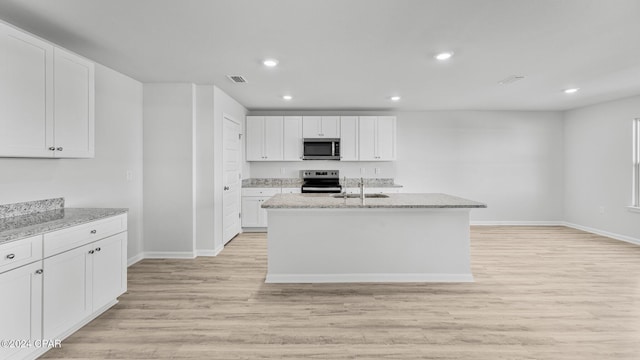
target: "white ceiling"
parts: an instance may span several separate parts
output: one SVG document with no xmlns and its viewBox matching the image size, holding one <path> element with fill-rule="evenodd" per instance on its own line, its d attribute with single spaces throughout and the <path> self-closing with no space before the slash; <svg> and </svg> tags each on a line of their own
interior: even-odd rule
<svg viewBox="0 0 640 360">
<path fill-rule="evenodd" d="M 409 110 L 456 109 L 563 110 L 640 93 L 640 0 L 259 0 L 0 0 L 0 18 L 143 82 L 191 82 L 201 84 L 215 84 L 250 109 L 386 109 Z M 447 63 L 437 62 L 432 55 L 444 50 L 455 51 L 455 56 Z M 226 78 L 226 74 L 239 74 L 248 78 L 249 84 L 235 85 Z M 526 75 L 525 79 L 510 85 L 499 85 L 498 81 L 510 75 Z M 260 62 L 267 57 L 277 58 L 281 64 L 275 69 L 265 68 Z M 567 96 L 562 89 L 580 86 L 581 92 Z M 387 100 L 392 95 L 403 96 L 398 104 Z M 285 93 L 295 98 L 287 103 L 280 98 Z"/>
</svg>

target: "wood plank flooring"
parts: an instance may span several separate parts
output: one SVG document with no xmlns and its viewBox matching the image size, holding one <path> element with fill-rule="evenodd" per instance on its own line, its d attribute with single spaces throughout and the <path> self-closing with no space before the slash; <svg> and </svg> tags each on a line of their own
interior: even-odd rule
<svg viewBox="0 0 640 360">
<path fill-rule="evenodd" d="M 266 234 L 246 233 L 235 238 L 218 257 L 192 260 L 145 260 L 129 268 L 129 290 L 116 306 L 64 341 L 61 348 L 49 351 L 43 358 L 54 359 L 475 359 L 640 359 L 640 247 L 565 227 L 472 227 L 472 266 L 476 283 L 372 284 L 265 284 L 266 262 Z"/>
</svg>

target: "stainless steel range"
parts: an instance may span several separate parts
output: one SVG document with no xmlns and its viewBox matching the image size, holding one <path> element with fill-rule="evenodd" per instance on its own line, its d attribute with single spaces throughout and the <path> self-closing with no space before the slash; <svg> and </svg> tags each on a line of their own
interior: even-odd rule
<svg viewBox="0 0 640 360">
<path fill-rule="evenodd" d="M 342 187 L 339 182 L 339 170 L 301 170 L 301 174 L 303 179 L 303 184 L 301 188 L 302 193 L 341 193 Z"/>
</svg>

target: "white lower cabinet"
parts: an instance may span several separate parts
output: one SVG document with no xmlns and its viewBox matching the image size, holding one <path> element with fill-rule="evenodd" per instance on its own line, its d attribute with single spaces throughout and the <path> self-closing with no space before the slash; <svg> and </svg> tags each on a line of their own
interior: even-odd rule
<svg viewBox="0 0 640 360">
<path fill-rule="evenodd" d="M 242 227 L 248 228 L 255 227 L 267 227 L 267 219 L 266 210 L 261 208 L 262 203 L 271 197 L 242 197 Z"/>
<path fill-rule="evenodd" d="M 0 274 L 0 340 L 4 341 L 3 346 L 0 346 L 0 359 L 9 360 L 26 358 L 35 351 L 33 344 L 42 338 L 42 286 L 43 282 L 42 267 L 42 261 L 38 261 Z"/>
<path fill-rule="evenodd" d="M 0 262 L 0 340 L 5 341 L 0 348 L 0 360 L 34 359 L 48 350 L 47 342 L 62 340 L 115 303 L 118 297 L 126 291 L 127 269 L 127 215 L 123 214 L 0 245 L 0 253 L 4 260 Z"/>
<path fill-rule="evenodd" d="M 90 314 L 92 309 L 88 294 L 91 283 L 87 275 L 89 268 L 88 246 L 83 246 L 52 257 L 44 260 L 44 269 L 46 273 L 44 277 L 43 326 L 43 338 L 53 339 L 67 331 L 80 322 Z"/>
<path fill-rule="evenodd" d="M 93 243 L 89 248 L 93 248 L 94 252 L 91 256 L 92 278 L 92 306 L 94 312 L 108 304 L 126 291 L 126 257 L 127 233 L 121 233 Z"/>
<path fill-rule="evenodd" d="M 241 212 L 242 216 L 242 228 L 263 228 L 267 227 L 267 211 L 261 207 L 263 203 L 273 196 L 282 193 L 282 188 L 242 188 L 242 208 Z"/>
<path fill-rule="evenodd" d="M 45 339 L 52 339 L 64 337 L 79 324 L 92 314 L 100 310 L 126 291 L 126 257 L 127 231 L 51 256 L 44 261 L 43 335 Z M 73 228 L 64 231 L 74 235 Z"/>
</svg>

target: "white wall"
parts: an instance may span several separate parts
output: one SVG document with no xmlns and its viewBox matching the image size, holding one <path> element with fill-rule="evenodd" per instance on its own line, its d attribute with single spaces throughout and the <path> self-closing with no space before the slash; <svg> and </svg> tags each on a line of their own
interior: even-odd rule
<svg viewBox="0 0 640 360">
<path fill-rule="evenodd" d="M 471 212 L 472 221 L 539 222 L 554 222 L 563 220 L 563 127 L 562 114 L 557 112 L 491 111 L 430 111 L 426 112 L 397 112 L 397 162 L 345 162 L 323 161 L 281 162 L 251 162 L 251 177 L 298 177 L 300 169 L 339 169 L 342 176 L 395 178 L 397 183 L 404 186 L 403 192 L 444 192 L 488 203 L 488 208 Z M 290 112 L 258 111 L 250 115 L 291 114 L 311 115 L 319 112 Z M 357 115 L 388 115 L 388 112 L 333 112 L 332 114 Z M 375 174 L 376 167 L 380 169 L 379 174 Z"/>
<path fill-rule="evenodd" d="M 191 257 L 199 255 L 216 255 L 223 247 L 222 233 L 223 143 L 223 113 L 242 122 L 247 112 L 244 107 L 215 86 L 169 83 L 168 84 L 144 84 L 144 162 L 145 180 L 144 185 L 145 227 L 145 256 L 150 257 Z"/>
<path fill-rule="evenodd" d="M 401 112 L 398 117 L 398 141 L 397 182 L 405 186 L 405 192 L 443 192 L 487 203 L 489 208 L 470 212 L 472 221 L 537 222 L 561 221 L 563 214 L 563 129 L 562 114 L 557 112 L 485 111 Z"/>
<path fill-rule="evenodd" d="M 144 229 L 144 249 L 146 256 L 153 257 L 175 256 L 192 257 L 195 248 L 194 173 L 194 143 L 195 117 L 194 100 L 195 86 L 191 84 L 144 84 L 144 134 L 143 138 L 144 156 L 144 210 L 145 214 Z"/>
<path fill-rule="evenodd" d="M 632 182 L 632 119 L 640 116 L 640 96 L 637 96 L 572 110 L 565 113 L 565 220 L 570 223 L 633 238 L 640 242 L 640 214 L 629 212 L 626 207 L 631 204 Z"/>
<path fill-rule="evenodd" d="M 195 202 L 196 212 L 196 248 L 199 254 L 215 253 L 214 234 L 214 146 L 214 90 L 213 86 L 196 86 L 196 131 L 195 138 L 196 146 L 195 157 L 196 163 L 195 172 L 196 176 L 195 180 L 196 192 Z"/>
<path fill-rule="evenodd" d="M 57 197 L 65 197 L 65 207 L 120 207 L 129 209 L 128 220 L 128 258 L 133 258 L 141 253 L 143 233 L 142 221 L 143 217 L 142 198 L 143 167 L 142 163 L 143 87 L 141 83 L 96 63 L 95 94 L 95 159 L 20 159 L 0 158 L 0 203 L 4 204 Z M 126 171 L 132 171 L 132 180 L 127 182 Z"/>
</svg>

